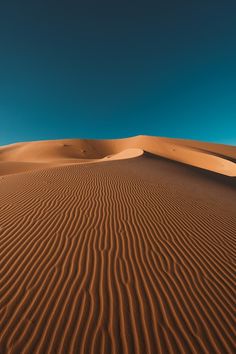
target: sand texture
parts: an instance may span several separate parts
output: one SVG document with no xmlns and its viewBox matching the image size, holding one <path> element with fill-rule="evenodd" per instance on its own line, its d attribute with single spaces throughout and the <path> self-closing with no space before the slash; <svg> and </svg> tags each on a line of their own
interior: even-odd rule
<svg viewBox="0 0 236 354">
<path fill-rule="evenodd" d="M 12 144 L 0 148 L 0 354 L 99 353 L 115 354 L 222 353 L 235 353 L 235 305 L 236 183 L 236 147 L 191 141 L 141 136 L 115 140 L 63 140 Z"/>
</svg>

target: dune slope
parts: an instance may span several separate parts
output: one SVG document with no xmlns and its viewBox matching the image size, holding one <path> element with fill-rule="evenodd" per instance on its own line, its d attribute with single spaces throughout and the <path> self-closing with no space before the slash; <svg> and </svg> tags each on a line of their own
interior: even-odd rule
<svg viewBox="0 0 236 354">
<path fill-rule="evenodd" d="M 51 158 L 34 157 L 37 168 L 26 159 L 33 160 L 33 152 L 17 156 L 3 147 L 2 163 L 18 163 L 18 170 L 0 175 L 0 353 L 141 353 L 233 353 L 235 348 L 235 271 L 236 185 L 234 178 L 185 164 L 144 152 L 144 146 L 139 142 L 139 148 L 126 142 L 111 148 L 102 142 L 100 150 L 89 143 L 94 153 L 88 157 L 91 163 L 76 163 L 75 153 L 61 156 L 54 148 L 50 150 Z M 227 162 L 227 151 L 216 147 L 213 153 L 223 155 Z M 146 142 L 146 146 L 151 150 L 151 142 Z M 28 166 L 24 171 L 23 162 Z"/>
<path fill-rule="evenodd" d="M 4 147 L 0 147 L 0 167 L 2 162 L 39 163 L 74 163 L 103 160 L 105 157 L 122 153 L 122 151 L 130 151 L 130 149 L 142 150 L 153 154 L 157 156 L 166 158 L 193 166 L 212 171 L 225 175 L 236 177 L 236 147 L 202 142 L 144 136 L 141 135 L 123 139 L 103 140 L 71 139 L 48 141 L 42 141 L 12 144 Z"/>
</svg>

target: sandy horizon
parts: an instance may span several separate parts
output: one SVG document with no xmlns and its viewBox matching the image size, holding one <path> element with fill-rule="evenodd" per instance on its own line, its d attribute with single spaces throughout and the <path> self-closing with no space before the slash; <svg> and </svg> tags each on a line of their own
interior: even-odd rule
<svg viewBox="0 0 236 354">
<path fill-rule="evenodd" d="M 236 146 L 177 139 L 140 135 L 131 138 L 103 140 L 81 139 L 66 139 L 16 143 L 0 147 L 0 353 L 25 353 L 29 354 L 60 353 L 137 353 L 141 354 L 170 353 L 233 353 L 235 349 L 235 260 L 236 210 Z"/>
</svg>

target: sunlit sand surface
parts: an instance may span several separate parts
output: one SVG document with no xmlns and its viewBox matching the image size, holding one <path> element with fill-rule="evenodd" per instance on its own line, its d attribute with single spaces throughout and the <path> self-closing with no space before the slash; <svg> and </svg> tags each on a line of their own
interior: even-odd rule
<svg viewBox="0 0 236 354">
<path fill-rule="evenodd" d="M 192 141 L 142 136 L 113 140 L 62 140 L 19 143 L 0 147 L 0 353 L 100 353 L 114 354 L 131 353 L 147 354 L 164 353 L 233 353 L 235 349 L 235 276 L 236 198 L 236 147 Z"/>
</svg>

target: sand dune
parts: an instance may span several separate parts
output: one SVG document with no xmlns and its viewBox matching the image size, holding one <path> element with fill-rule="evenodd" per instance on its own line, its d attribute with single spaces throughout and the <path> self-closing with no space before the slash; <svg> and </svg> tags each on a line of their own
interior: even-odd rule
<svg viewBox="0 0 236 354">
<path fill-rule="evenodd" d="M 120 153 L 125 150 L 136 149 L 143 150 L 152 154 L 169 159 L 226 175 L 236 177 L 236 147 L 230 146 L 192 141 L 143 136 L 137 136 L 131 138 L 108 140 L 69 139 L 63 140 L 20 143 L 10 145 L 0 148 L 0 162 L 9 162 L 53 163 L 86 162 L 93 160 L 103 159 L 108 156 Z"/>
<path fill-rule="evenodd" d="M 190 141 L 151 137 L 139 136 L 131 138 L 115 140 L 65 140 L 14 144 L 0 148 L 0 353 L 110 353 L 114 354 L 127 353 L 235 353 L 235 277 L 236 189 L 235 171 L 236 147 Z"/>
</svg>

